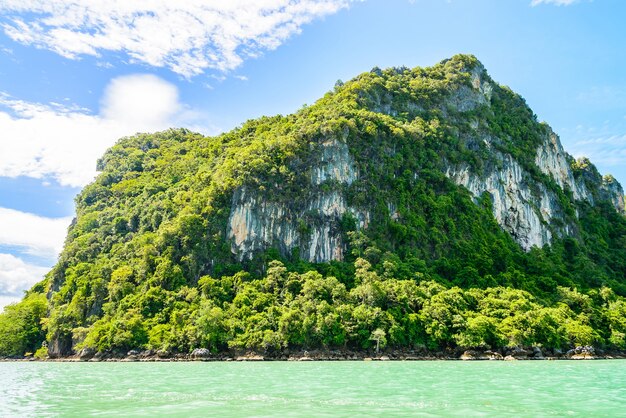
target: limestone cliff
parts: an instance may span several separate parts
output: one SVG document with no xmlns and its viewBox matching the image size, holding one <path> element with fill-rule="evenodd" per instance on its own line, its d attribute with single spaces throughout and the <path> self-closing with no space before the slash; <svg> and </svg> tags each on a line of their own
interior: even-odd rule
<svg viewBox="0 0 626 418">
<path fill-rule="evenodd" d="M 316 340 L 316 344 L 339 344 L 360 323 L 366 339 L 380 325 L 397 344 L 423 344 L 415 327 L 431 296 L 430 284 L 418 291 L 421 281 L 465 288 L 524 289 L 542 299 L 559 293 L 559 287 L 586 289 L 608 287 L 626 296 L 626 221 L 622 186 L 611 176 L 602 176 L 589 160 L 569 157 L 553 130 L 538 120 L 522 97 L 495 82 L 474 56 L 459 55 L 427 68 L 373 69 L 337 86 L 313 104 L 290 115 L 257 118 L 217 137 L 207 137 L 181 128 L 124 138 L 104 154 L 98 165 L 101 174 L 76 197 L 77 213 L 56 266 L 31 292 L 47 295 L 48 305 L 45 321 L 50 356 L 68 355 L 84 348 L 127 350 L 142 348 L 189 351 L 196 344 L 216 344 L 213 336 L 226 337 L 217 347 L 269 347 L 291 334 L 301 340 L 304 328 L 336 328 L 341 340 Z M 298 318 L 309 318 L 313 310 L 318 319 L 297 325 Z M 330 314 L 326 307 L 338 301 L 342 307 Z M 240 314 L 249 322 L 230 321 Z M 456 310 L 457 288 L 451 290 Z M 285 268 L 269 262 L 278 258 Z"/>
<path fill-rule="evenodd" d="M 467 188 L 477 201 L 485 192 L 490 195 L 494 217 L 500 226 L 512 236 L 524 250 L 549 245 L 553 238 L 575 235 L 577 210 L 570 216 L 554 188 L 558 187 L 564 193 L 570 193 L 575 201 L 585 201 L 592 205 L 598 198 L 611 201 L 618 212 L 624 213 L 623 189 L 612 177 L 592 182 L 597 193 L 592 193 L 582 177 L 575 178 L 571 165 L 572 158 L 565 151 L 557 135 L 546 125 L 535 149 L 531 167 L 518 161 L 512 154 L 503 149 L 503 145 L 512 138 L 493 136 L 488 121 L 474 115 L 478 109 L 490 109 L 494 91 L 500 88 L 488 75 L 484 67 L 479 63 L 466 69 L 469 81 L 446 92 L 444 99 L 434 106 L 453 124 L 463 120 L 467 116 L 472 130 L 462 138 L 467 148 L 487 151 L 481 170 L 476 170 L 465 162 L 449 163 L 444 156 L 442 170 L 455 184 Z M 366 228 L 371 218 L 369 209 L 349 206 L 344 186 L 349 186 L 359 178 L 359 171 L 345 137 L 330 136 L 319 139 L 313 145 L 316 157 L 310 161 L 309 186 L 298 201 L 286 202 L 244 187 L 237 189 L 233 195 L 227 233 L 233 254 L 240 260 L 251 259 L 255 254 L 272 247 L 278 248 L 282 254 L 289 255 L 297 248 L 301 257 L 312 262 L 342 260 L 345 247 L 339 225 L 344 214 L 349 213 L 357 219 L 357 228 Z M 371 111 L 395 117 L 404 113 L 420 114 L 429 110 L 419 101 L 397 101 L 397 92 L 375 90 L 364 93 Z M 387 202 L 389 213 L 394 221 L 399 217 L 395 202 Z M 554 182 L 551 186 L 536 176 L 541 173 Z"/>
<path fill-rule="evenodd" d="M 450 167 L 446 173 L 456 183 L 465 187 L 477 198 L 486 192 L 491 196 L 494 217 L 503 229 L 510 233 L 515 240 L 527 251 L 534 246 L 540 247 L 551 242 L 553 234 L 552 222 L 556 219 L 563 220 L 563 212 L 555 195 L 542 184 L 534 184 L 525 170 L 509 155 L 498 154 L 502 167 L 493 167 L 488 172 L 480 176 L 471 172 L 467 166 L 455 167 Z M 557 230 L 559 234 L 568 234 L 571 230 L 567 224 Z"/>
<path fill-rule="evenodd" d="M 623 214 L 626 213 L 625 206 L 624 191 L 620 183 L 611 175 L 603 176 L 602 183 L 600 186 L 600 190 L 601 196 L 605 199 L 610 201 L 616 209 L 619 212 Z"/>
<path fill-rule="evenodd" d="M 349 213 L 356 217 L 358 228 L 366 228 L 369 221 L 369 212 L 350 207 L 347 203 L 346 197 L 336 186 L 351 185 L 358 177 L 358 171 L 344 138 L 329 137 L 313 144 L 313 163 L 310 168 L 309 187 L 310 193 L 302 191 L 301 199 L 294 201 L 286 201 L 260 195 L 243 187 L 236 190 L 233 196 L 231 210 L 227 228 L 232 250 L 239 260 L 251 259 L 255 254 L 274 246 L 284 254 L 290 255 L 294 249 L 298 247 L 300 257 L 311 262 L 342 261 L 345 247 L 339 225 L 344 214 Z M 331 187 L 319 187 L 325 185 Z"/>
<path fill-rule="evenodd" d="M 564 150 L 560 141 L 557 135 L 549 129 L 547 134 L 544 138 L 544 140 L 538 148 L 535 160 L 536 164 L 543 173 L 551 177 L 562 188 L 567 188 L 573 193 L 573 197 L 577 200 L 586 200 L 593 204 L 593 198 L 583 182 L 575 180 L 571 166 L 568 161 L 568 156 Z"/>
</svg>

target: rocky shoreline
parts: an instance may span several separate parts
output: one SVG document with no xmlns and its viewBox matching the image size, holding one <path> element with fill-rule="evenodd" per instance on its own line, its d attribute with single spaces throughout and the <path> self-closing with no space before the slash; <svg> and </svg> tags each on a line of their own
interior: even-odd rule
<svg viewBox="0 0 626 418">
<path fill-rule="evenodd" d="M 436 360 L 459 361 L 506 361 L 529 360 L 584 360 L 607 359 L 626 359 L 626 351 L 606 351 L 589 346 L 580 346 L 567 351 L 543 349 L 539 347 L 510 347 L 497 350 L 486 350 L 476 349 L 429 352 L 424 350 L 387 350 L 377 353 L 370 351 L 330 350 L 286 350 L 276 353 L 235 352 L 211 353 L 208 349 L 200 348 L 186 354 L 151 350 L 131 350 L 127 353 L 111 352 L 96 353 L 92 350 L 86 349 L 75 355 L 66 357 L 38 359 L 32 356 L 0 358 L 0 361 L 37 361 L 60 362 L 166 362 L 189 361 L 431 361 Z"/>
</svg>

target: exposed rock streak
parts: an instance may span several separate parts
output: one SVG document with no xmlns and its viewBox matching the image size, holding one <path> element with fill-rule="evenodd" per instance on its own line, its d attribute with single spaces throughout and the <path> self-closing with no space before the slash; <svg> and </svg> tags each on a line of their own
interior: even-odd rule
<svg viewBox="0 0 626 418">
<path fill-rule="evenodd" d="M 537 190 L 533 191 L 530 184 L 528 173 L 509 155 L 499 155 L 502 160 L 502 168 L 488 170 L 484 175 L 479 176 L 472 172 L 468 166 L 449 167 L 445 174 L 456 183 L 465 187 L 477 198 L 487 191 L 491 195 L 494 216 L 500 226 L 509 233 L 527 251 L 534 246 L 540 247 L 551 242 L 553 233 L 550 225 L 555 218 L 562 219 L 562 211 L 554 194 L 546 189 L 544 185 L 537 183 Z M 569 227 L 565 225 L 563 232 L 569 232 Z"/>
<path fill-rule="evenodd" d="M 356 218 L 358 227 L 365 228 L 369 220 L 369 213 L 348 206 L 345 195 L 335 187 L 324 188 L 316 187 L 326 183 L 334 185 L 349 185 L 357 179 L 358 171 L 345 141 L 330 137 L 319 144 L 318 159 L 311 170 L 310 177 L 313 193 L 309 196 L 293 202 L 275 201 L 243 187 L 234 192 L 227 233 L 231 243 L 231 250 L 240 260 L 251 259 L 255 253 L 274 246 L 282 253 L 289 256 L 296 247 L 300 249 L 300 257 L 312 262 L 325 262 L 333 260 L 342 260 L 345 247 L 340 227 L 340 222 L 344 214 L 349 212 Z"/>
</svg>

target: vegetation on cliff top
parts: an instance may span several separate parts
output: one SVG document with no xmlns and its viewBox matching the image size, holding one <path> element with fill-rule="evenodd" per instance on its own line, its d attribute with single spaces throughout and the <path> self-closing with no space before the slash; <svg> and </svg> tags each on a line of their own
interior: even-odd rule
<svg viewBox="0 0 626 418">
<path fill-rule="evenodd" d="M 449 105 L 449 96 L 471 85 L 471 71 L 481 66 L 473 56 L 457 56 L 430 68 L 373 70 L 338 86 L 314 104 L 291 115 L 259 118 L 212 139 L 183 129 L 123 138 L 99 160 L 100 176 L 76 197 L 77 214 L 58 262 L 43 282 L 35 286 L 23 301 L 0 314 L 0 355 L 15 355 L 36 350 L 46 338 L 52 354 L 66 355 L 86 347 L 101 351 L 140 348 L 185 352 L 198 348 L 268 351 L 290 348 L 342 347 L 367 348 L 383 340 L 390 347 L 499 347 L 509 345 L 541 345 L 555 349 L 583 343 L 626 349 L 626 219 L 598 194 L 601 178 L 591 163 L 574 167 L 585 176 L 598 204 L 577 201 L 534 165 L 535 152 L 548 128 L 539 122 L 520 96 L 495 84 L 489 104 L 464 111 Z M 345 138 L 361 175 L 353 184 L 322 183 L 319 187 L 342 190 L 351 206 L 367 208 L 373 217 L 368 228 L 357 231 L 355 218 L 345 215 L 341 227 L 347 244 L 344 261 L 314 264 L 272 248 L 243 263 L 237 261 L 225 236 L 234 190 L 244 185 L 288 203 L 311 191 L 306 173 L 314 155 L 313 144 L 328 136 Z M 552 245 L 525 252 L 494 220 L 488 195 L 476 204 L 467 190 L 454 184 L 444 174 L 444 164 L 464 162 L 478 172 L 487 164 L 495 164 L 486 145 L 466 140 L 475 120 L 487 134 L 502 139 L 494 144 L 502 152 L 512 155 L 530 174 L 556 194 L 576 232 L 573 236 L 554 240 Z M 399 216 L 391 218 L 388 202 L 396 203 Z M 301 233 L 307 234 L 307 222 L 303 222 Z"/>
</svg>

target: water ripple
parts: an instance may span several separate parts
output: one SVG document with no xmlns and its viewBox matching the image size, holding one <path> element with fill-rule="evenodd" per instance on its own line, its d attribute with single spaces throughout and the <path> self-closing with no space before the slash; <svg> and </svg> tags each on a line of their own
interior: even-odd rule
<svg viewBox="0 0 626 418">
<path fill-rule="evenodd" d="M 418 416 L 423 417 L 559 417 L 574 416 L 613 417 L 626 416 L 626 360 L 609 361 L 507 362 L 318 362 L 216 363 L 0 363 L 0 417 L 110 416 L 235 417 L 239 416 L 284 417 Z"/>
</svg>

